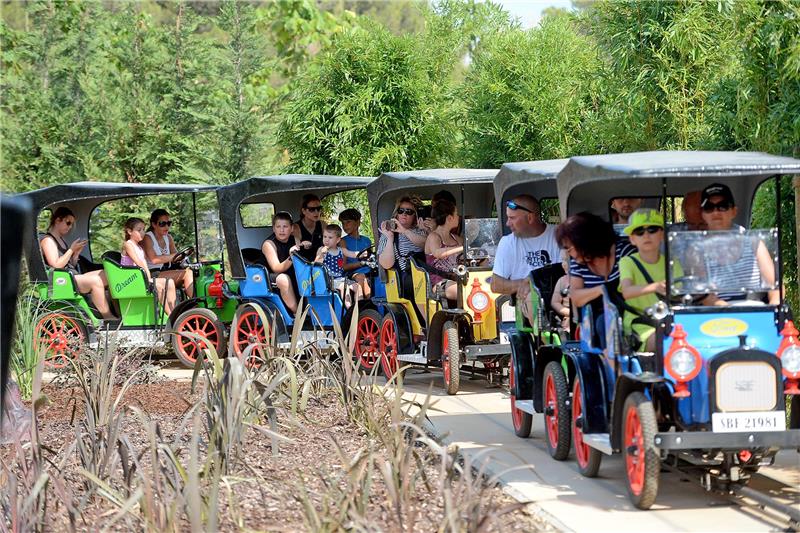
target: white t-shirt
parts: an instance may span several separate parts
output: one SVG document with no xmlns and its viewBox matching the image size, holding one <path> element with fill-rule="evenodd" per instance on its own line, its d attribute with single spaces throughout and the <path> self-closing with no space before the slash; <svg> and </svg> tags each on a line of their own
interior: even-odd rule
<svg viewBox="0 0 800 533">
<path fill-rule="evenodd" d="M 169 246 L 171 237 L 168 233 L 165 238 L 166 244 L 166 248 L 162 248 L 158 242 L 156 237 L 152 231 L 149 231 L 144 235 L 152 241 L 153 249 L 156 255 L 170 255 L 170 248 Z M 162 269 L 164 266 L 164 264 L 157 264 L 151 263 L 147 260 L 147 265 L 150 270 Z"/>
<path fill-rule="evenodd" d="M 537 237 L 531 237 L 521 238 L 511 234 L 503 236 L 498 245 L 493 270 L 494 274 L 510 280 L 517 280 L 526 278 L 531 271 L 552 263 L 560 262 L 560 255 L 561 251 L 555 237 L 555 226 L 547 225 L 545 231 Z"/>
</svg>

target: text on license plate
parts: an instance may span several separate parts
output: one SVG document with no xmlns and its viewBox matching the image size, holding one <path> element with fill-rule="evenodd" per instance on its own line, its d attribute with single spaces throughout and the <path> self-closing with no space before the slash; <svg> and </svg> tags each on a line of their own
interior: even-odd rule
<svg viewBox="0 0 800 533">
<path fill-rule="evenodd" d="M 712 413 L 712 431 L 724 433 L 728 432 L 741 432 L 782 431 L 786 429 L 785 416 L 785 411 L 767 411 L 765 412 Z"/>
</svg>

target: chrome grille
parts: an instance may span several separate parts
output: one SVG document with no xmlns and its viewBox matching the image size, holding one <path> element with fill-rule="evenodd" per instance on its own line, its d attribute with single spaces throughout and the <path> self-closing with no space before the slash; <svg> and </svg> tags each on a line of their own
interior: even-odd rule
<svg viewBox="0 0 800 533">
<path fill-rule="evenodd" d="M 775 407 L 777 399 L 776 376 L 774 368 L 766 362 L 752 361 L 733 361 L 721 365 L 718 369 L 715 377 L 717 409 L 722 412 L 753 411 L 764 411 L 771 410 Z"/>
</svg>

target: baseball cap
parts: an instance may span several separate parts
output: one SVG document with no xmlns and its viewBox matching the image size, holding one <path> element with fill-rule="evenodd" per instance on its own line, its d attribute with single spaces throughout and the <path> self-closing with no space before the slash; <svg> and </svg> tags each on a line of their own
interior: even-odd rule
<svg viewBox="0 0 800 533">
<path fill-rule="evenodd" d="M 362 217 L 361 218 L 361 213 L 357 210 L 353 208 L 349 208 L 342 211 L 339 215 L 339 221 L 351 220 L 352 221 L 360 221 Z"/>
<path fill-rule="evenodd" d="M 701 194 L 701 207 L 705 205 L 712 196 L 722 196 L 730 205 L 735 205 L 735 201 L 732 193 L 729 187 L 725 185 L 717 183 L 715 183 L 706 187 Z"/>
<path fill-rule="evenodd" d="M 629 221 L 629 225 L 625 227 L 623 231 L 627 235 L 631 235 L 636 228 L 652 226 L 664 227 L 664 221 L 663 217 L 656 209 L 648 208 L 641 208 L 634 211 L 630 216 Z"/>
</svg>

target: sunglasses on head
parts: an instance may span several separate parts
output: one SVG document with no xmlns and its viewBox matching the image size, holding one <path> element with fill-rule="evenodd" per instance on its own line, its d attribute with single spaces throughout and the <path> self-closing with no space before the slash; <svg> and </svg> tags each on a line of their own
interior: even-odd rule
<svg viewBox="0 0 800 533">
<path fill-rule="evenodd" d="M 400 215 L 414 215 L 416 214 L 416 210 L 412 208 L 398 208 L 397 210 L 397 214 Z"/>
<path fill-rule="evenodd" d="M 529 213 L 533 213 L 534 212 L 530 209 L 513 201 L 514 200 L 510 200 L 506 202 L 506 207 L 513 210 L 521 210 L 525 211 Z"/>
<path fill-rule="evenodd" d="M 644 235 L 645 233 L 654 234 L 663 229 L 662 227 L 658 226 L 642 226 L 644 227 L 639 227 L 633 230 L 632 233 L 633 235 L 640 236 Z"/>
<path fill-rule="evenodd" d="M 306 206 L 305 209 L 312 212 L 320 212 L 322 208 L 321 206 Z"/>
<path fill-rule="evenodd" d="M 172 222 L 171 220 L 168 220 L 164 221 L 158 221 L 157 224 L 160 227 L 167 227 L 171 226 Z"/>
<path fill-rule="evenodd" d="M 707 213 L 711 213 L 715 211 L 726 212 L 731 208 L 731 204 L 726 201 L 721 202 L 717 203 L 708 202 L 702 206 L 702 210 Z"/>
</svg>

